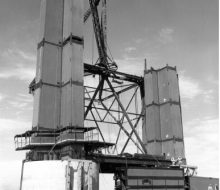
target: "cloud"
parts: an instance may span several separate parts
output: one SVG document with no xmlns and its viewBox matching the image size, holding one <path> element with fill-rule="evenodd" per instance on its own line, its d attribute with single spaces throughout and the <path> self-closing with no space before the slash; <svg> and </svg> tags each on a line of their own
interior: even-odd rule
<svg viewBox="0 0 220 190">
<path fill-rule="evenodd" d="M 159 39 L 158 37 L 159 42 L 161 42 L 163 44 L 167 44 L 172 42 L 173 40 L 174 29 L 170 28 L 162 28 L 159 32 Z"/>
<path fill-rule="evenodd" d="M 0 72 L 0 78 L 4 79 L 15 78 L 21 80 L 30 82 L 34 77 L 35 72 L 33 68 L 28 68 L 22 65 L 18 65 L 14 68 L 12 68 L 6 69 Z"/>
<path fill-rule="evenodd" d="M 5 64 L 6 65 L 2 66 L 0 73 L 0 78 L 4 79 L 15 78 L 21 80 L 30 82 L 34 77 L 35 72 L 35 68 L 36 56 L 34 56 L 34 54 L 20 50 L 16 48 L 13 48 L 3 51 L 0 58 Z"/>
<path fill-rule="evenodd" d="M 192 99 L 201 94 L 202 92 L 202 90 L 198 82 L 194 79 L 188 76 L 185 76 L 182 72 L 182 75 L 180 72 L 179 78 L 179 82 L 181 98 Z"/>
<path fill-rule="evenodd" d="M 6 96 L 0 93 L 0 103 Z"/>
<path fill-rule="evenodd" d="M 218 155 L 219 145 L 218 141 L 219 137 L 218 132 L 219 121 L 218 118 L 207 117 L 205 118 L 197 118 L 191 121 L 184 124 L 185 147 L 186 151 L 186 157 L 189 165 L 196 165 L 199 167 L 198 170 L 198 174 L 201 176 L 213 177 L 217 177 L 219 172 L 217 167 L 215 167 L 219 165 L 219 161 Z"/>
<path fill-rule="evenodd" d="M 20 59 L 22 58 L 23 60 L 28 61 L 35 62 L 36 60 L 36 56 L 32 53 L 20 50 L 21 49 L 15 48 L 10 48 L 6 50 L 2 53 L 3 58 L 4 57 L 7 58 L 11 59 L 10 58 L 14 59 L 16 58 Z"/>
<path fill-rule="evenodd" d="M 155 61 L 158 57 L 156 53 L 144 53 L 143 55 L 137 56 L 132 56 L 127 54 L 123 54 L 122 57 L 123 58 L 115 59 L 115 61 L 119 67 L 119 71 L 128 73 L 136 75 L 143 75 L 144 67 L 144 60 L 147 58 L 148 63 L 151 63 Z"/>
<path fill-rule="evenodd" d="M 131 47 L 127 47 L 124 49 L 126 50 L 124 51 L 129 53 L 138 49 L 135 47 L 129 46 Z"/>
<path fill-rule="evenodd" d="M 205 103 L 211 103 L 213 100 L 213 95 L 214 91 L 211 89 L 204 89 L 200 83 L 196 80 L 191 77 L 185 75 L 185 74 L 184 70 L 183 72 L 180 72 L 179 76 L 179 80 L 180 94 L 182 99 L 192 100 L 197 97 L 200 96 Z"/>
<path fill-rule="evenodd" d="M 21 120 L 10 119 L 0 118 L 0 138 L 1 136 L 0 142 L 3 143 L 1 142 L 3 137 L 4 137 L 6 133 L 12 135 L 13 137 L 15 133 L 21 133 L 25 131 L 26 130 L 32 129 L 31 128 L 31 124 L 30 122 L 26 122 Z"/>
</svg>

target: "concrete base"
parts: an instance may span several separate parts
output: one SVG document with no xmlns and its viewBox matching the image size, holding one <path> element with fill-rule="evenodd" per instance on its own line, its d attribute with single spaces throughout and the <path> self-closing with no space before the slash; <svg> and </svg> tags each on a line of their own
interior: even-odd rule
<svg viewBox="0 0 220 190">
<path fill-rule="evenodd" d="M 45 161 L 36 161 L 24 162 L 21 180 L 21 185 L 20 190 L 47 190 L 51 189 L 56 190 L 99 190 L 99 165 L 91 161 L 85 160 L 78 160 L 68 159 L 66 160 L 59 160 L 53 161 L 55 160 Z"/>
</svg>

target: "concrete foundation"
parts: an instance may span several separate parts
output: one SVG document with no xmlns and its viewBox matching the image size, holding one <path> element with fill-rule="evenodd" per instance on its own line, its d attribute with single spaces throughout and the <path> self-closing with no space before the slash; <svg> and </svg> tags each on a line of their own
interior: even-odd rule
<svg viewBox="0 0 220 190">
<path fill-rule="evenodd" d="M 70 159 L 72 160 L 54 161 L 56 160 L 44 161 L 40 161 L 24 162 L 23 169 L 21 186 L 20 190 L 47 190 L 51 189 L 56 190 L 99 190 L 99 164 L 96 164 L 95 162 L 83 160 L 76 160 Z"/>
</svg>

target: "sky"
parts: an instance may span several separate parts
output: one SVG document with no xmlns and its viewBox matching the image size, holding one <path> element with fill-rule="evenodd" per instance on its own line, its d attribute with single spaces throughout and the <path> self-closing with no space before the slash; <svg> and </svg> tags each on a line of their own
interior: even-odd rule
<svg viewBox="0 0 220 190">
<path fill-rule="evenodd" d="M 218 18 L 218 0 L 113 0 L 108 0 L 108 45 L 120 71 L 138 75 L 143 75 L 144 59 L 147 58 L 148 68 L 160 68 L 166 65 L 176 66 L 179 74 L 179 80 L 186 155 L 188 164 L 198 166 L 198 176 L 218 177 L 219 171 L 219 140 L 219 120 L 218 79 L 219 73 L 218 57 L 219 53 L 218 46 Z M 15 134 L 19 134 L 31 128 L 33 104 L 32 96 L 28 92 L 28 86 L 34 77 L 35 73 L 37 48 L 39 28 L 40 0 L 0 0 L 0 109 L 0 190 L 14 190 L 19 188 L 21 161 L 25 156 L 25 152 L 15 152 L 13 138 Z M 92 34 L 91 29 L 91 20 L 85 26 L 85 47 L 84 60 L 91 63 Z M 101 179 L 108 184 L 108 177 Z M 85 6 L 89 6 L 87 0 Z"/>
</svg>

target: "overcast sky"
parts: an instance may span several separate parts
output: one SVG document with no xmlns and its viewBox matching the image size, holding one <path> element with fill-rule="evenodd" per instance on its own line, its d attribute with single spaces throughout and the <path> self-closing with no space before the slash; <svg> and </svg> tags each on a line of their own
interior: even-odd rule
<svg viewBox="0 0 220 190">
<path fill-rule="evenodd" d="M 118 70 L 138 75 L 142 75 L 144 58 L 148 58 L 148 67 L 160 68 L 168 64 L 172 66 L 176 66 L 179 74 L 185 142 L 186 156 L 188 164 L 198 166 L 198 176 L 218 177 L 218 143 L 218 52 L 218 0 L 108 0 L 108 43 L 114 58 L 119 66 Z M 40 4 L 40 0 L 0 0 L 0 103 L 0 189 L 5 190 L 13 190 L 18 189 L 20 177 L 21 160 L 25 157 L 25 152 L 15 152 L 14 147 L 13 138 L 15 134 L 21 133 L 31 128 L 32 114 L 32 96 L 28 94 L 28 85 L 34 77 L 36 62 L 36 49 L 38 41 Z M 85 48 L 85 61 L 91 62 L 91 43 L 86 41 Z M 85 31 L 86 36 L 85 39 L 91 39 L 91 23 L 87 23 Z"/>
</svg>

